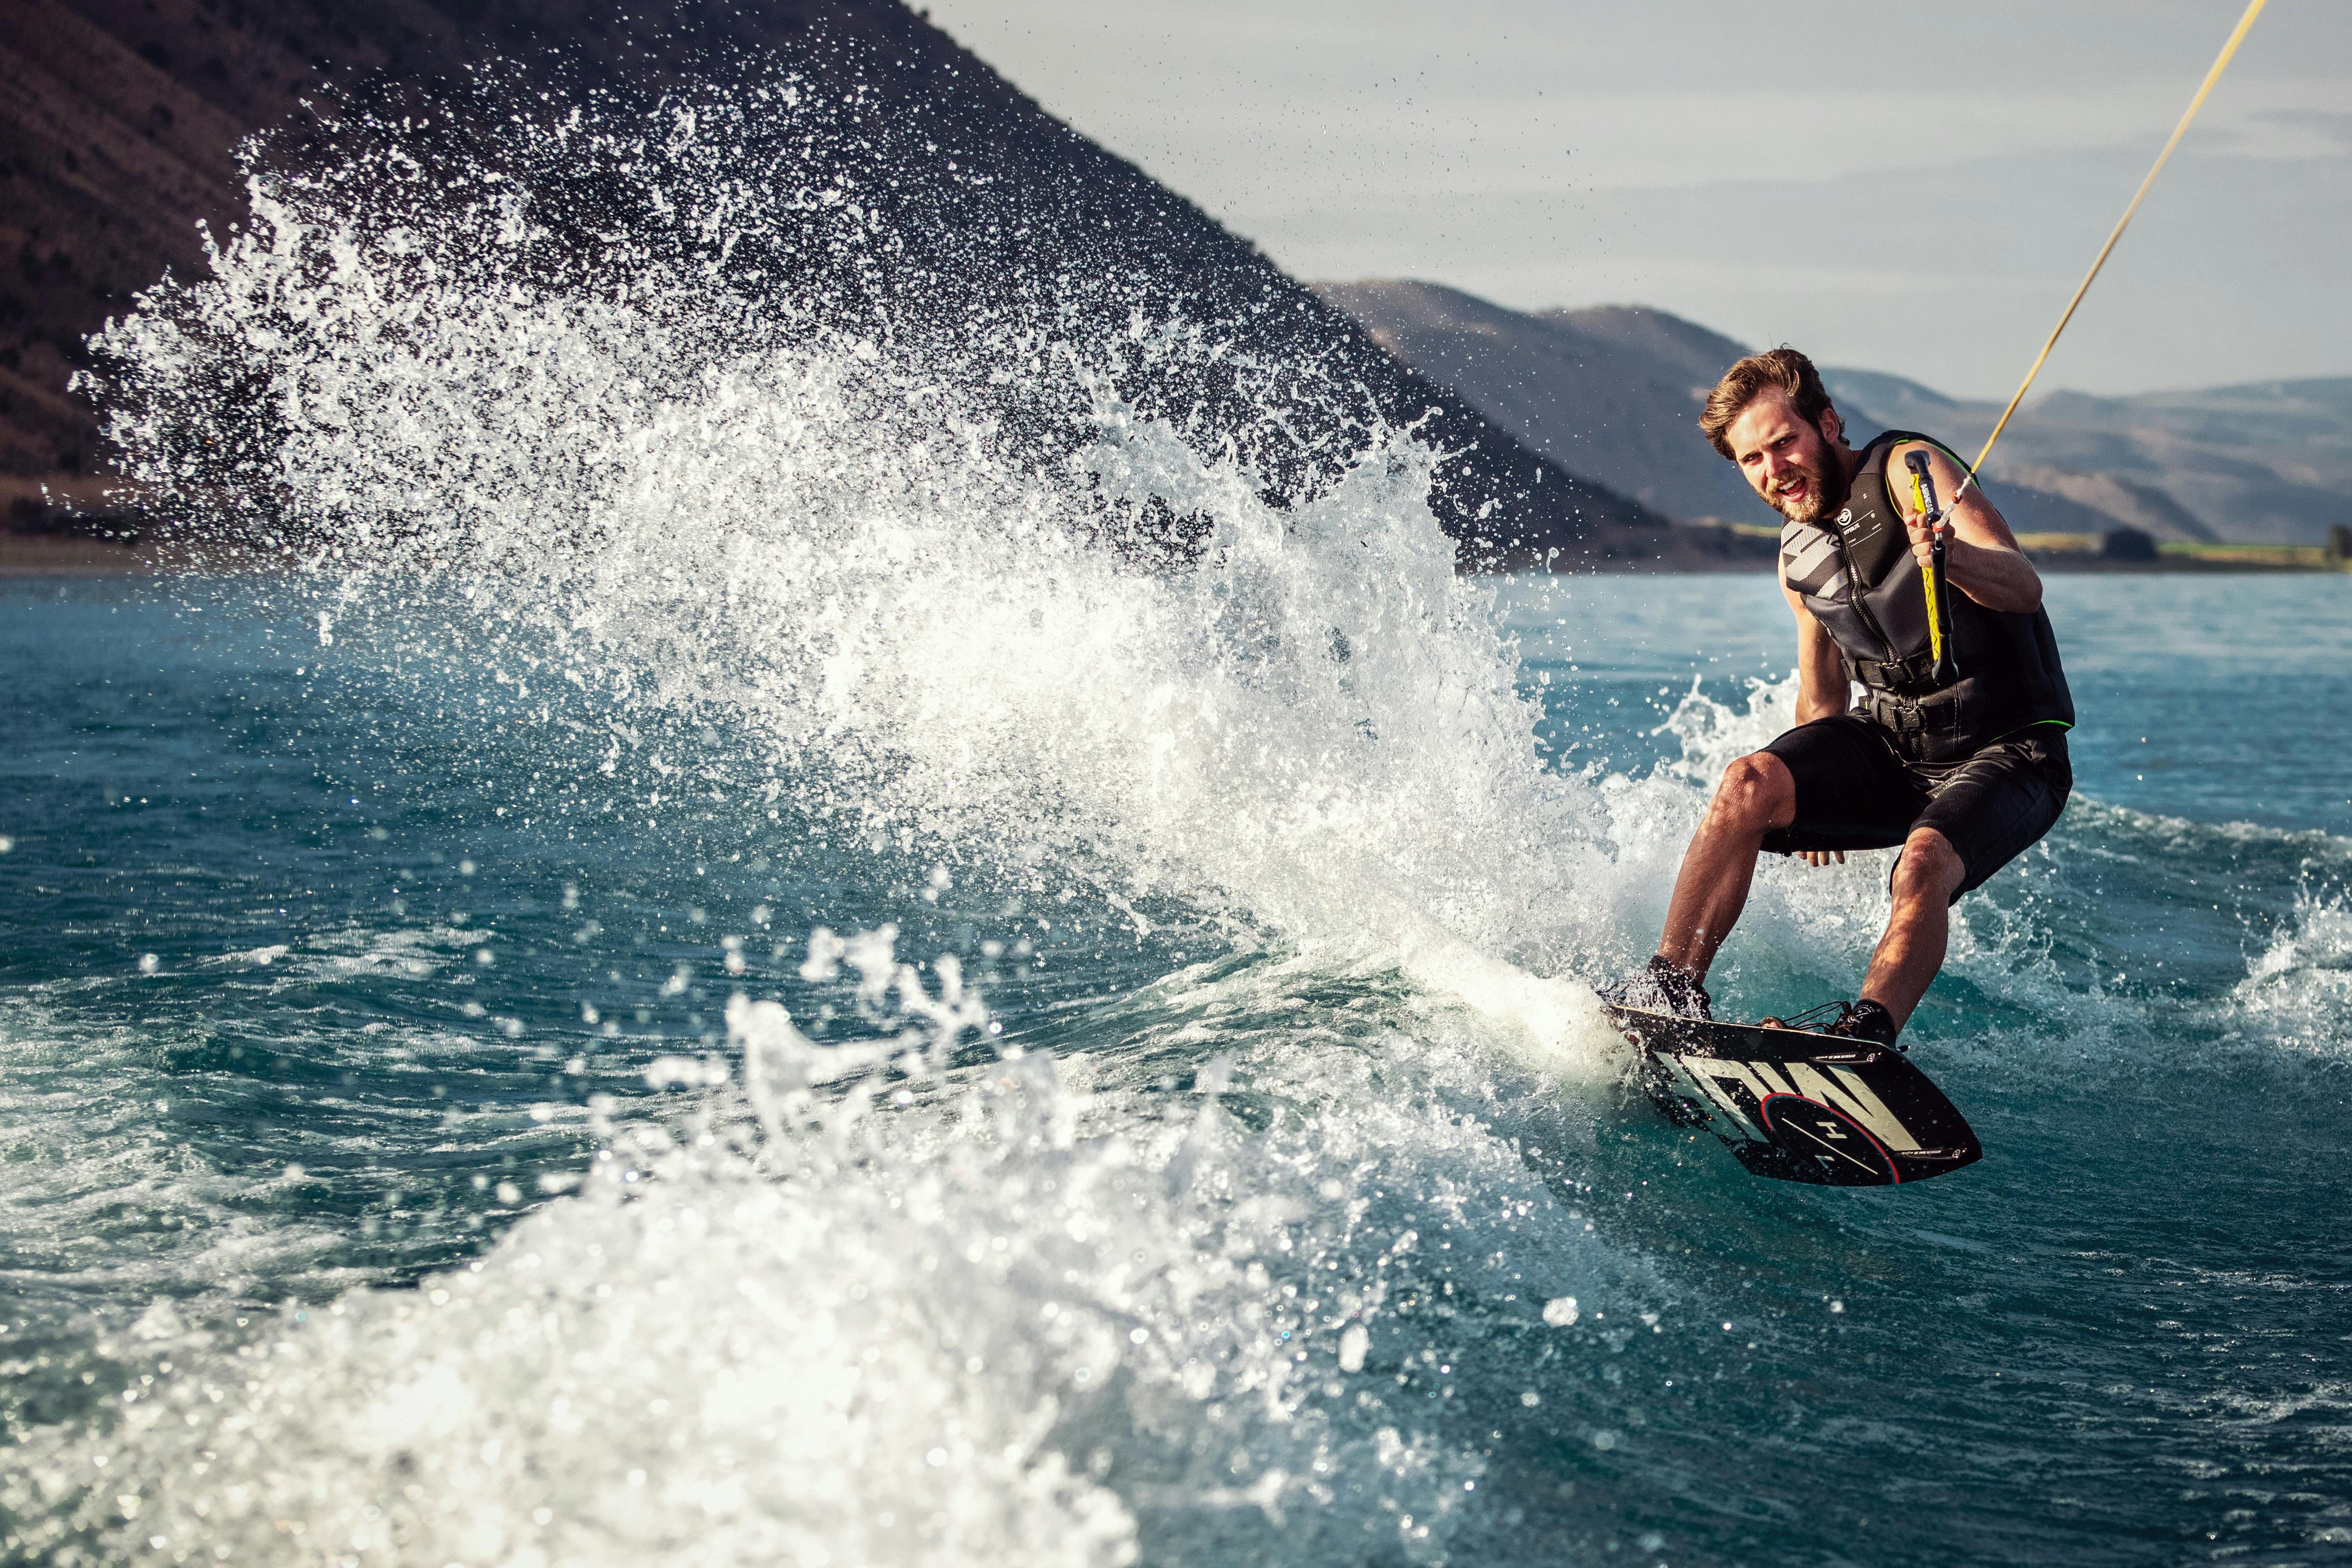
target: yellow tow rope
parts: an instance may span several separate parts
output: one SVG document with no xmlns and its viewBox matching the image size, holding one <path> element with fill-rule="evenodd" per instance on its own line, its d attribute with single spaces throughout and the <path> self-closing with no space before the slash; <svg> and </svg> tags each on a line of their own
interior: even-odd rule
<svg viewBox="0 0 2352 1568">
<path fill-rule="evenodd" d="M 2266 4 L 2266 0 L 2251 0 L 2171 135 L 2092 264 L 1973 463 L 1951 500 L 1954 506 L 1975 481 L 1979 469 L 2035 379 L 2069 321 L 2149 190 Z"/>
</svg>

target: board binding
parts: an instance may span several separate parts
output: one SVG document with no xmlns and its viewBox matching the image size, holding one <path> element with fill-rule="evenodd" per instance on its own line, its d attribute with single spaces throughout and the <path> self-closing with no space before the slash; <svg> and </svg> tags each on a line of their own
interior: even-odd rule
<svg viewBox="0 0 2352 1568">
<path fill-rule="evenodd" d="M 1751 1173 L 1774 1179 L 1837 1186 L 1897 1185 L 1929 1179 L 1976 1163 L 1983 1149 L 1965 1119 L 1927 1076 L 1895 1049 L 1868 1041 L 1787 1027 L 1703 1020 L 1607 1001 L 1603 1011 L 1637 1054 L 1637 1079 L 1651 1100 L 1677 1125 L 1704 1128 L 1715 1133 Z"/>
</svg>

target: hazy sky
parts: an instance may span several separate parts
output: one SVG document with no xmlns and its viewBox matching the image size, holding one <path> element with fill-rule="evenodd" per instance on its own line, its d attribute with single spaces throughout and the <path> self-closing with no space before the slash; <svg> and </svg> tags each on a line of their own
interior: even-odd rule
<svg viewBox="0 0 2352 1568">
<path fill-rule="evenodd" d="M 1418 277 L 1521 308 L 1633 302 L 1664 307 L 1754 344 L 1790 341 L 1826 361 L 1896 371 L 1960 395 L 2007 396 L 2235 21 L 2242 0 L 1976 0 L 1972 5 L 1723 0 L 1614 5 L 1517 0 L 931 0 L 930 16 L 1055 114 L 1188 196 L 1302 279 Z M 2040 386 L 2119 392 L 2352 372 L 2352 0 L 2273 0 L 2054 355 Z"/>
</svg>

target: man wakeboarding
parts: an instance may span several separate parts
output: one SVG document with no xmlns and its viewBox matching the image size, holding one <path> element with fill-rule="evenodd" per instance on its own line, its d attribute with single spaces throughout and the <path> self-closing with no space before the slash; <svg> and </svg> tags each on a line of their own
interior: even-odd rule
<svg viewBox="0 0 2352 1568">
<path fill-rule="evenodd" d="M 1854 450 L 1814 364 L 1785 346 L 1738 361 L 1708 395 L 1699 424 L 1711 443 L 1783 517 L 1778 574 L 1798 626 L 1798 726 L 1728 766 L 1680 867 L 1658 952 L 1624 999 L 1687 1016 L 1711 1017 L 1706 974 L 1745 906 L 1759 852 L 1801 855 L 1817 868 L 1858 849 L 1901 847 L 1891 877 L 1893 909 L 1859 992 L 1826 1031 L 1892 1045 L 1944 963 L 1950 905 L 2043 836 L 2057 820 L 2073 784 L 2065 734 L 2075 718 L 2037 574 L 2002 518 L 1948 449 L 1923 434 L 1890 430 Z M 1959 498 L 1939 521 L 1936 495 Z"/>
</svg>

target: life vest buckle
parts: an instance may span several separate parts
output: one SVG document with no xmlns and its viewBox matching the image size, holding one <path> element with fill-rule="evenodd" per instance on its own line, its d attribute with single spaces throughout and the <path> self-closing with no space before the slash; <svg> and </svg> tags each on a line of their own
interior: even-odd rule
<svg viewBox="0 0 2352 1568">
<path fill-rule="evenodd" d="M 1932 654 L 1922 652 L 1907 659 L 1893 662 L 1857 661 L 1858 672 L 1864 685 L 1875 690 L 1906 696 L 1934 690 Z"/>
<path fill-rule="evenodd" d="M 1918 704 L 1915 700 L 1875 688 L 1871 694 L 1870 714 L 1876 722 L 1901 734 L 1910 735 L 1923 733 L 1926 727 Z"/>
</svg>

